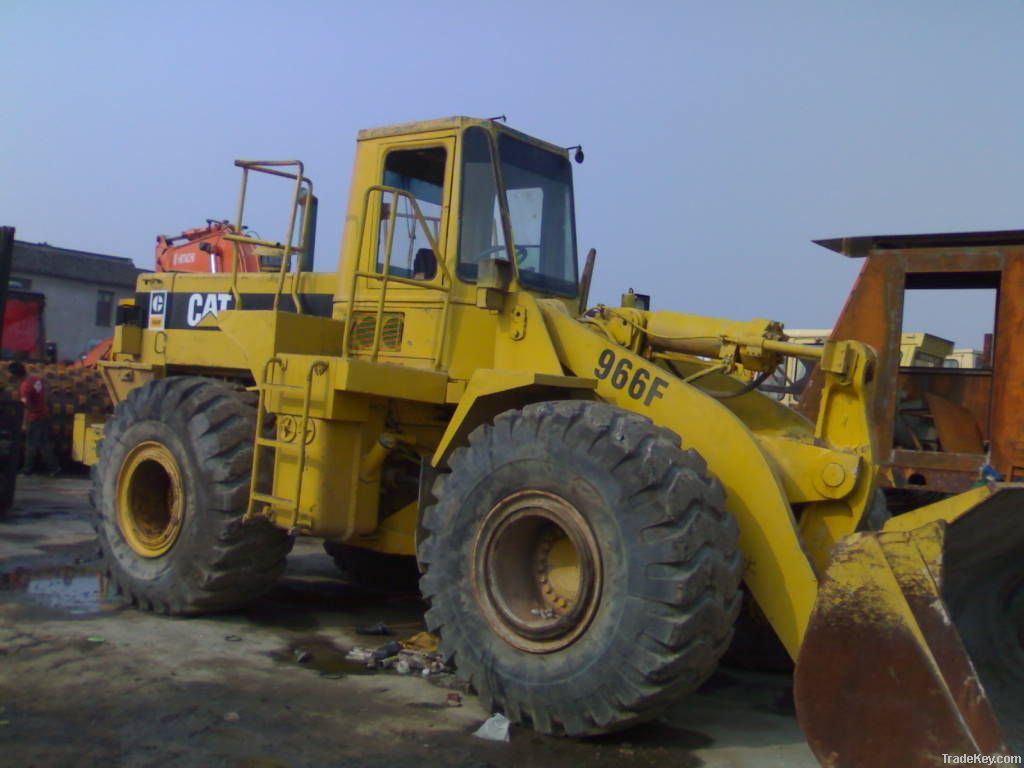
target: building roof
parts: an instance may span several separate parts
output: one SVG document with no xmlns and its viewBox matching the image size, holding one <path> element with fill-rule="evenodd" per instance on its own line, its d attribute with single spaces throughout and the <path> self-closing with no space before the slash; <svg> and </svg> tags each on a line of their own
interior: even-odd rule
<svg viewBox="0 0 1024 768">
<path fill-rule="evenodd" d="M 15 240 L 12 271 L 28 275 L 50 276 L 74 281 L 131 288 L 135 287 L 137 275 L 143 271 L 137 268 L 130 259 L 53 246 L 46 243 L 29 243 Z"/>
</svg>

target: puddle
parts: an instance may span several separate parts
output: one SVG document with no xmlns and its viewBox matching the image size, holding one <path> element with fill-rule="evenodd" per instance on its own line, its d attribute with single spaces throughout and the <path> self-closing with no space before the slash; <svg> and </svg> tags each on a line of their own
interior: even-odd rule
<svg viewBox="0 0 1024 768">
<path fill-rule="evenodd" d="M 97 572 L 84 572 L 80 569 L 67 567 L 41 570 L 17 569 L 10 573 L 0 574 L 0 594 L 10 594 L 40 605 L 74 615 L 89 615 L 117 609 L 121 606 L 109 595 L 107 579 Z"/>
<path fill-rule="evenodd" d="M 349 676 L 377 674 L 375 670 L 369 669 L 362 663 L 350 661 L 345 658 L 348 651 L 337 646 L 329 640 L 322 637 L 313 636 L 294 641 L 284 650 L 270 652 L 269 655 L 275 662 L 291 664 L 317 672 L 324 677 L 337 678 Z"/>
<path fill-rule="evenodd" d="M 422 616 L 426 608 L 418 595 L 388 596 L 376 595 L 336 578 L 286 576 L 271 589 L 264 597 L 243 609 L 243 614 L 249 622 L 313 636 L 314 632 L 330 627 L 352 629 L 382 623 L 397 631 L 412 634 L 423 629 Z"/>
</svg>

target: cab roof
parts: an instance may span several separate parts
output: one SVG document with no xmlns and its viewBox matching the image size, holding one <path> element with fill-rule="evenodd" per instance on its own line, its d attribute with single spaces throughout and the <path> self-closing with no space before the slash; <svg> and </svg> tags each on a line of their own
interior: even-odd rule
<svg viewBox="0 0 1024 768">
<path fill-rule="evenodd" d="M 404 123 L 359 130 L 357 137 L 358 141 L 410 134 L 416 134 L 447 130 L 460 130 L 473 125 L 487 126 L 494 125 L 500 131 L 532 143 L 553 152 L 565 155 L 569 154 L 565 148 L 514 129 L 501 122 L 491 119 L 462 116 L 450 116 L 429 120 Z"/>
</svg>

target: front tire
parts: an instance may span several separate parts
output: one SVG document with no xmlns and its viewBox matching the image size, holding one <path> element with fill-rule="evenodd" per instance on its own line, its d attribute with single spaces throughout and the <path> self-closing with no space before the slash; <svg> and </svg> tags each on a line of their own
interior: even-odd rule
<svg viewBox="0 0 1024 768">
<path fill-rule="evenodd" d="M 441 637 L 441 648 L 480 695 L 485 707 L 545 733 L 581 736 L 621 729 L 657 715 L 667 703 L 697 688 L 713 671 L 729 643 L 740 602 L 738 590 L 742 567 L 736 522 L 724 508 L 724 492 L 696 452 L 680 450 L 678 436 L 637 415 L 602 403 L 568 401 L 537 404 L 505 413 L 470 434 L 470 445 L 451 454 L 451 474 L 440 478 L 433 492 L 439 501 L 425 510 L 419 551 L 422 592 L 430 603 L 427 625 Z"/>
<path fill-rule="evenodd" d="M 197 377 L 172 377 L 151 382 L 132 391 L 107 423 L 93 475 L 94 522 L 107 575 L 125 598 L 142 609 L 171 614 L 190 614 L 236 608 L 265 592 L 283 572 L 293 539 L 263 520 L 242 524 L 248 501 L 256 419 L 253 397 L 225 383 Z"/>
</svg>

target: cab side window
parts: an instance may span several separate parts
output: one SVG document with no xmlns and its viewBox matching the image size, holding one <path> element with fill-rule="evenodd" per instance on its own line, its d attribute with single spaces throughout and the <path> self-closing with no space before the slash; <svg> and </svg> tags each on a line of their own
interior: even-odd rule
<svg viewBox="0 0 1024 768">
<path fill-rule="evenodd" d="M 393 228 L 390 246 L 390 262 L 388 273 L 395 276 L 428 281 L 435 278 L 438 270 L 437 257 L 423 228 L 425 224 L 436 243 L 439 239 L 442 209 L 446 151 L 441 146 L 389 152 L 386 158 L 382 184 L 408 192 L 415 199 L 423 218 L 422 222 L 417 221 L 412 203 L 407 196 L 384 193 L 378 235 L 376 264 L 378 272 L 383 272 L 387 263 L 388 233 Z"/>
</svg>

